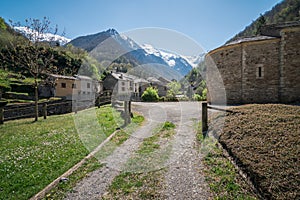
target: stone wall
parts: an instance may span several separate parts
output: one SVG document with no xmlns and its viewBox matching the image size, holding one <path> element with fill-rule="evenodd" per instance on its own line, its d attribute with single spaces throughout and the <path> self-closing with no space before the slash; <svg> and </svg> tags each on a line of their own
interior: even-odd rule
<svg viewBox="0 0 300 200">
<path fill-rule="evenodd" d="M 57 115 L 69 113 L 82 110 L 96 106 L 94 101 L 86 100 L 58 100 L 56 101 L 47 102 L 47 116 L 53 115 Z M 19 119 L 24 118 L 34 118 L 35 116 L 35 104 L 33 103 L 25 103 L 21 104 L 13 104 L 4 106 L 4 121 Z M 40 103 L 38 104 L 39 112 L 39 116 L 41 117 L 44 115 L 43 108 L 44 103 Z M 109 99 L 109 95 L 107 98 L 106 96 L 106 102 L 98 102 L 98 106 L 110 103 Z M 99 99 L 102 100 L 104 99 Z"/>
<path fill-rule="evenodd" d="M 18 104 L 6 105 L 4 108 L 4 119 L 5 121 L 23 118 L 30 118 L 30 117 L 34 118 L 35 114 L 35 108 L 34 103 L 27 103 L 25 104 Z M 55 101 L 47 103 L 47 115 L 56 115 L 68 113 L 72 112 L 72 101 L 58 100 L 60 101 Z M 43 116 L 43 103 L 39 103 L 39 116 Z"/>
<path fill-rule="evenodd" d="M 221 98 L 217 91 L 221 86 L 220 83 L 216 84 L 219 73 L 223 82 L 226 94 L 226 98 L 227 104 L 263 103 L 275 103 L 279 102 L 288 103 L 300 101 L 300 27 L 293 27 L 291 28 L 284 28 L 281 32 L 281 37 L 270 37 L 247 40 L 220 47 L 208 53 L 205 60 L 207 68 L 207 83 L 209 92 L 208 101 L 212 103 L 218 102 Z"/>
<path fill-rule="evenodd" d="M 279 101 L 278 95 L 279 75 L 279 39 L 272 39 L 266 40 L 253 42 L 242 44 L 242 75 L 242 99 L 241 103 L 273 103 Z"/>
<path fill-rule="evenodd" d="M 300 101 L 300 27 L 296 27 L 292 28 L 285 29 L 281 31 L 281 44 L 280 67 L 281 73 L 280 88 L 280 102 L 291 102 Z"/>
<path fill-rule="evenodd" d="M 232 45 L 234 46 L 229 46 L 218 49 L 209 54 L 206 59 L 207 71 L 207 84 L 209 93 L 208 96 L 208 101 L 218 104 L 223 104 L 224 100 L 230 104 L 234 104 L 237 102 L 241 102 L 241 90 L 242 92 L 241 83 L 241 58 L 242 54 L 241 53 L 241 46 L 237 45 Z M 225 87 L 226 97 L 222 96 L 225 93 L 222 93 L 222 87 Z M 222 79 L 223 81 L 219 80 Z"/>
</svg>

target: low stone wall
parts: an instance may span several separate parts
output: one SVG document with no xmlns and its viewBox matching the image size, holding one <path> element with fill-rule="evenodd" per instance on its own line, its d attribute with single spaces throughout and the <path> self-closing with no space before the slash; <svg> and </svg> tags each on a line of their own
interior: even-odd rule
<svg viewBox="0 0 300 200">
<path fill-rule="evenodd" d="M 79 101 L 63 100 L 59 100 L 57 101 L 47 102 L 47 116 L 64 114 L 89 108 L 95 106 L 94 102 L 88 101 Z M 19 119 L 24 118 L 34 118 L 35 116 L 35 107 L 34 103 L 27 103 L 25 104 L 18 104 L 8 105 L 4 107 L 4 121 Z M 39 103 L 39 115 L 40 117 L 44 115 L 43 107 L 45 103 Z"/>
<path fill-rule="evenodd" d="M 25 118 L 35 117 L 35 107 L 34 103 L 26 103 L 22 104 L 18 104 L 8 105 L 4 107 L 4 121 L 12 120 L 16 119 Z M 72 101 L 60 100 L 58 101 L 48 102 L 47 105 L 47 115 L 56 115 L 68 113 L 72 112 Z M 39 116 L 43 116 L 43 107 L 44 103 L 39 103 Z"/>
<path fill-rule="evenodd" d="M 44 116 L 44 106 L 46 103 L 47 107 L 47 116 L 52 115 L 57 115 L 75 112 L 89 108 L 90 108 L 95 106 L 95 102 L 90 100 L 56 100 L 58 101 L 53 101 L 45 103 L 39 103 L 38 107 L 39 109 L 39 117 Z M 17 104 L 7 105 L 3 107 L 4 111 L 3 115 L 4 117 L 4 121 L 19 119 L 24 118 L 34 118 L 35 116 L 35 104 L 33 103 L 25 103 L 21 104 Z M 111 103 L 111 101 L 101 101 L 96 103 L 98 107 L 99 107 L 106 104 Z M 101 99 L 99 100 L 103 100 L 105 99 Z"/>
<path fill-rule="evenodd" d="M 34 100 L 35 98 L 34 96 L 22 94 L 11 93 L 7 92 L 8 93 L 4 93 L 3 96 L 2 94 L 3 98 L 10 99 L 15 99 L 30 100 Z"/>
</svg>

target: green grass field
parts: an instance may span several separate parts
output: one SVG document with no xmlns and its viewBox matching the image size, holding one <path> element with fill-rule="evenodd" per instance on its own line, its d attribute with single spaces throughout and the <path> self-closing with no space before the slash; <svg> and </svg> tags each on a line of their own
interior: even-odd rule
<svg viewBox="0 0 300 200">
<path fill-rule="evenodd" d="M 100 143 L 117 128 L 118 124 L 121 120 L 119 115 L 108 105 L 94 111 L 88 110 L 79 112 L 76 116 L 74 113 L 56 116 L 50 116 L 45 120 L 41 119 L 37 122 L 33 123 L 33 119 L 26 119 L 7 122 L 0 126 L 0 199 L 18 199 L 18 200 L 30 198 L 82 159 L 89 153 L 88 149 L 95 147 Z M 85 117 L 93 115 L 83 114 L 91 112 L 96 113 L 96 117 Z M 77 118 L 82 115 L 86 118 L 82 120 L 80 125 Z M 99 128 L 95 131 L 91 124 L 98 124 Z M 87 142 L 89 146 L 86 148 Z"/>
</svg>

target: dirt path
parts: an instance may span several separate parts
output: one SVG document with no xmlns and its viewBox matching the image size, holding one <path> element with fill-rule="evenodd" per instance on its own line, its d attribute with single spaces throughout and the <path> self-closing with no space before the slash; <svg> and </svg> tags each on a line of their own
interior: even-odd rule
<svg viewBox="0 0 300 200">
<path fill-rule="evenodd" d="M 105 167 L 93 172 L 87 177 L 77 184 L 72 193 L 68 194 L 66 199 L 99 199 L 104 194 L 114 178 L 124 169 L 124 165 L 137 149 L 144 139 L 156 133 L 154 131 L 159 125 L 165 121 L 172 121 L 176 126 L 176 135 L 172 142 L 173 148 L 169 159 L 164 166 L 167 170 L 165 177 L 165 186 L 162 192 L 168 199 L 209 199 L 209 193 L 202 174 L 201 156 L 195 148 L 195 121 L 200 119 L 200 108 L 198 103 L 182 102 L 177 103 L 133 103 L 133 110 L 139 112 L 146 117 L 146 124 L 139 129 L 125 142 L 119 147 L 109 156 L 100 162 L 105 163 Z"/>
<path fill-rule="evenodd" d="M 210 195 L 208 191 L 208 187 L 206 186 L 202 172 L 203 170 L 203 166 L 201 162 L 202 155 L 196 150 L 197 145 L 196 140 L 196 131 L 195 129 L 196 121 L 200 120 L 200 104 L 185 102 L 181 102 L 180 105 L 180 120 L 173 121 L 178 127 L 177 133 L 175 136 L 175 140 L 173 145 L 173 149 L 167 174 L 166 175 L 166 189 L 165 194 L 170 200 L 179 199 L 177 200 L 186 199 L 209 199 Z M 174 108 L 170 110 L 170 115 L 174 115 Z"/>
</svg>

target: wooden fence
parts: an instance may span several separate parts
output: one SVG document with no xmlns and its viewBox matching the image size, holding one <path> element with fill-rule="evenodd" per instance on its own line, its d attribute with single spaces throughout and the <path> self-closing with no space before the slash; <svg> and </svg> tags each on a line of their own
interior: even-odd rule
<svg viewBox="0 0 300 200">
<path fill-rule="evenodd" d="M 201 103 L 202 107 L 202 132 L 204 139 L 207 135 L 208 127 L 208 109 L 210 109 L 224 112 L 233 113 L 234 111 L 229 110 L 221 108 L 209 106 L 208 107 L 207 102 L 203 102 Z"/>
<path fill-rule="evenodd" d="M 5 120 L 6 121 L 19 119 L 24 118 L 31 118 L 35 117 L 35 105 L 33 104 L 22 104 L 18 105 L 16 104 L 14 105 L 8 105 L 4 107 L 0 108 L 0 124 L 3 124 Z M 38 105 L 39 117 L 44 116 L 45 120 L 47 116 L 48 115 L 62 114 L 72 112 L 72 102 L 70 101 L 58 101 L 60 102 L 55 102 L 39 103 Z"/>
<path fill-rule="evenodd" d="M 96 102 L 89 100 L 64 100 L 51 102 L 39 103 L 38 105 L 39 113 L 39 117 L 44 117 L 45 120 L 49 115 L 56 115 L 69 113 L 74 112 L 75 112 L 95 106 L 101 107 L 99 106 L 111 103 L 111 97 L 109 96 L 103 96 L 96 99 Z M 0 107 L 0 124 L 3 124 L 5 120 L 6 121 L 24 118 L 34 118 L 35 116 L 35 105 L 32 103 L 29 104 L 9 105 L 2 107 Z"/>
</svg>

